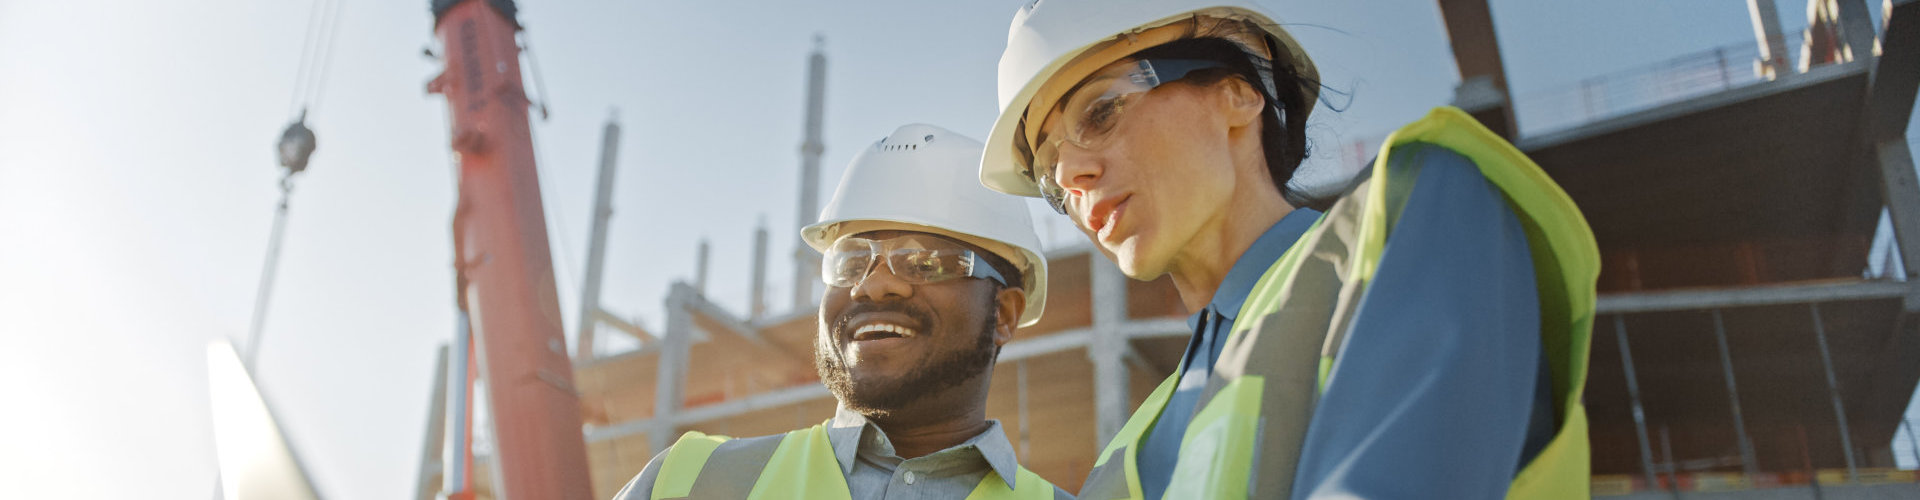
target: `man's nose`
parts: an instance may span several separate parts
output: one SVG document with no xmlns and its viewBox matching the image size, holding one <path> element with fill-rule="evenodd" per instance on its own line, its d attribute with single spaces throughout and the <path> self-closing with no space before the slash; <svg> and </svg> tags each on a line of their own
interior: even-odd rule
<svg viewBox="0 0 1920 500">
<path fill-rule="evenodd" d="M 850 297 L 856 300 L 864 299 L 873 302 L 897 301 L 911 296 L 913 291 L 912 285 L 902 280 L 892 272 L 891 266 L 885 261 L 877 258 L 872 265 L 869 273 L 849 290 Z"/>
</svg>

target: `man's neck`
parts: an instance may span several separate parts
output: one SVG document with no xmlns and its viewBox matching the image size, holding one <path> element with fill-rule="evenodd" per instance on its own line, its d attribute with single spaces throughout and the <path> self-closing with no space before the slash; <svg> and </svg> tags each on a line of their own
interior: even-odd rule
<svg viewBox="0 0 1920 500">
<path fill-rule="evenodd" d="M 968 387 L 976 384 L 964 384 L 939 393 L 925 395 L 918 401 L 936 404 L 904 409 L 879 416 L 869 416 L 868 419 L 883 431 L 899 457 L 909 459 L 925 456 L 963 443 L 989 429 L 984 412 L 986 393 L 984 383 L 978 388 Z M 939 404 L 953 401 L 969 402 L 963 405 Z"/>
</svg>

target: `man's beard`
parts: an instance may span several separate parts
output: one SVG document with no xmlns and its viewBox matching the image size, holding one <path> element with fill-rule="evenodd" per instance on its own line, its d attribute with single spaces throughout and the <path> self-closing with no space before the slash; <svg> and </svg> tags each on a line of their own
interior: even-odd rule
<svg viewBox="0 0 1920 500">
<path fill-rule="evenodd" d="M 998 321 L 998 309 L 990 307 L 977 336 L 979 341 L 970 349 L 947 352 L 935 352 L 909 372 L 896 379 L 855 381 L 845 363 L 840 346 L 816 346 L 815 367 L 823 383 L 847 409 L 869 417 L 881 417 L 900 410 L 926 396 L 958 386 L 984 374 L 997 358 L 999 347 L 993 343 L 993 331 Z M 851 318 L 862 311 L 897 310 L 917 319 L 921 325 L 933 326 L 925 313 L 905 307 L 864 307 L 856 305 L 847 309 L 825 334 L 831 335 L 830 339 L 851 338 L 842 336 Z"/>
</svg>

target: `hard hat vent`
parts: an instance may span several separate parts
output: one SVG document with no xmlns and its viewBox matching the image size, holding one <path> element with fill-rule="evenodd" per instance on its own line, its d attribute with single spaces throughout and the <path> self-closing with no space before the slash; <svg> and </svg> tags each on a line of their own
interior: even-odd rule
<svg viewBox="0 0 1920 500">
<path fill-rule="evenodd" d="M 888 137 L 884 137 L 876 142 L 874 147 L 878 151 L 914 151 L 918 149 L 919 144 L 906 143 L 904 144 L 900 143 L 888 144 Z M 935 137 L 934 135 L 926 135 L 922 141 L 929 143 L 933 141 Z"/>
</svg>

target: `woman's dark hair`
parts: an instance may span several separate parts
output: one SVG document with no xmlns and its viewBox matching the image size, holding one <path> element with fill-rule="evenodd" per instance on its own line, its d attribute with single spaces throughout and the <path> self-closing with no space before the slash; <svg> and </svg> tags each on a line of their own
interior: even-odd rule
<svg viewBox="0 0 1920 500">
<path fill-rule="evenodd" d="M 1335 201 L 1332 196 L 1315 196 L 1291 182 L 1298 169 L 1311 152 L 1311 145 L 1305 136 L 1306 118 L 1313 103 L 1307 101 L 1303 86 L 1320 86 L 1319 82 L 1306 80 L 1290 65 L 1275 65 L 1274 61 L 1230 38 L 1235 35 L 1262 40 L 1268 54 L 1279 54 L 1280 49 L 1262 29 L 1251 21 L 1224 21 L 1207 30 L 1191 32 L 1183 39 L 1142 50 L 1129 57 L 1137 59 L 1167 58 L 1212 60 L 1227 63 L 1229 68 L 1202 70 L 1190 74 L 1183 80 L 1199 85 L 1208 85 L 1230 78 L 1238 78 L 1250 85 L 1271 104 L 1262 113 L 1262 144 L 1271 181 L 1290 205 L 1325 210 Z"/>
</svg>

